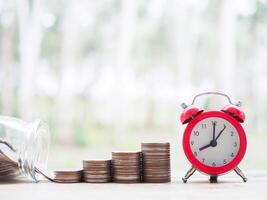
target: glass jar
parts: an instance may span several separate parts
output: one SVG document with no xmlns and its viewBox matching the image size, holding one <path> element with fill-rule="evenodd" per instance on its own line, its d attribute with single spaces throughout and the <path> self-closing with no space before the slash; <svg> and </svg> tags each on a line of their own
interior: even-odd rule
<svg viewBox="0 0 267 200">
<path fill-rule="evenodd" d="M 12 117 L 0 116 L 0 144 L 1 142 L 0 150 L 8 157 L 16 163 L 17 163 L 19 174 L 25 177 L 32 179 L 36 181 L 40 180 L 41 176 L 36 170 L 36 166 L 45 170 L 47 166 L 48 153 L 49 149 L 50 137 L 49 129 L 46 123 L 40 120 L 37 120 L 32 123 L 28 123 L 22 120 L 18 119 Z"/>
</svg>

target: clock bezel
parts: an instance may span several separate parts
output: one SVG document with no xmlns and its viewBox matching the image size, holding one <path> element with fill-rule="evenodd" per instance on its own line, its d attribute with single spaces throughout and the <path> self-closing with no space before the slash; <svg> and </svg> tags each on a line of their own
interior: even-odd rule
<svg viewBox="0 0 267 200">
<path fill-rule="evenodd" d="M 223 174 L 232 170 L 240 163 L 244 156 L 246 151 L 247 145 L 246 135 L 244 130 L 243 128 L 237 120 L 228 114 L 221 111 L 207 111 L 202 113 L 189 122 L 184 132 L 183 141 L 183 148 L 186 156 L 193 166 L 200 171 L 210 175 L 218 175 Z M 195 157 L 191 149 L 190 144 L 190 137 L 192 133 L 193 128 L 201 121 L 205 119 L 212 117 L 216 117 L 221 118 L 227 121 L 233 125 L 236 129 L 239 136 L 240 142 L 240 146 L 237 154 L 233 160 L 225 165 L 217 167 L 214 167 L 206 165 L 201 162 L 196 158 Z"/>
</svg>

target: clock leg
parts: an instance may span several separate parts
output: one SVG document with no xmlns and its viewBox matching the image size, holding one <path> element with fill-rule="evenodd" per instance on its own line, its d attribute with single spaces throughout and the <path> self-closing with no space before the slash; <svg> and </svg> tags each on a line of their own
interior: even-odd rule
<svg viewBox="0 0 267 200">
<path fill-rule="evenodd" d="M 210 183 L 217 183 L 218 181 L 218 176 L 214 175 L 212 176 L 210 176 Z"/>
<path fill-rule="evenodd" d="M 184 178 L 182 178 L 183 182 L 186 183 L 190 176 L 191 177 L 193 175 L 196 170 L 196 169 L 193 165 L 187 172 Z"/>
<path fill-rule="evenodd" d="M 236 167 L 234 170 L 243 180 L 245 183 L 247 180 L 247 179 L 244 174 L 241 170 L 240 168 Z"/>
</svg>

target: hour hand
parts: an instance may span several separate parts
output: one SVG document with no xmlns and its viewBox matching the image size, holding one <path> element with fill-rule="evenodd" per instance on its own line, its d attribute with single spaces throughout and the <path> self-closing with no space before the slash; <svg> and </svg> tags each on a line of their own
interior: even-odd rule
<svg viewBox="0 0 267 200">
<path fill-rule="evenodd" d="M 212 143 L 209 144 L 204 146 L 200 148 L 199 147 L 199 151 L 201 151 L 213 145 L 210 144 Z"/>
</svg>

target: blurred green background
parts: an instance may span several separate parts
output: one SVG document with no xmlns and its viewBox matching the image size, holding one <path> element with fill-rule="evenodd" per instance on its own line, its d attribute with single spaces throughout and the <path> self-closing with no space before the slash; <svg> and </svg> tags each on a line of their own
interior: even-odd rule
<svg viewBox="0 0 267 200">
<path fill-rule="evenodd" d="M 190 165 L 185 158 L 181 145 L 183 127 L 178 120 L 181 112 L 180 102 L 190 103 L 195 94 L 205 91 L 219 91 L 227 93 L 235 100 L 241 100 L 247 117 L 244 126 L 248 136 L 249 147 L 241 167 L 249 169 L 267 169 L 266 147 L 267 137 L 265 132 L 267 125 L 267 0 L 189 0 L 185 1 L 167 0 L 104 0 L 100 1 L 86 0 L 0 0 L 0 114 L 18 117 L 28 121 L 41 118 L 47 121 L 51 130 L 52 140 L 49 168 L 70 167 L 81 167 L 81 159 L 109 157 L 112 150 L 139 150 L 141 141 L 170 141 L 172 145 L 172 168 L 182 171 Z M 207 109 L 219 109 L 227 103 L 223 99 L 213 98 L 202 99 L 197 103 Z"/>
</svg>

